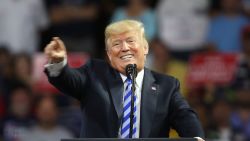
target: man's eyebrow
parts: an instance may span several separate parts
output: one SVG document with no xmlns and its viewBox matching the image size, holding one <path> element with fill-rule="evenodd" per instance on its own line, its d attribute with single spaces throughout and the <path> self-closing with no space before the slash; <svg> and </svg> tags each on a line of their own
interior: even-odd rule
<svg viewBox="0 0 250 141">
<path fill-rule="evenodd" d="M 115 39 L 111 42 L 117 42 L 121 41 L 121 39 Z"/>
<path fill-rule="evenodd" d="M 125 39 L 136 39 L 136 37 L 132 36 L 129 37 Z"/>
</svg>

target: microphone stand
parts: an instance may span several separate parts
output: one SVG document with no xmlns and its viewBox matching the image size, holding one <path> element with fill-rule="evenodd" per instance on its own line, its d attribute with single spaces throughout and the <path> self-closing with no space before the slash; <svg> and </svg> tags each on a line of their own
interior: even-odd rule
<svg viewBox="0 0 250 141">
<path fill-rule="evenodd" d="M 137 74 L 136 70 L 137 72 L 136 67 L 132 72 L 132 74 L 130 76 L 132 80 L 132 91 L 131 100 L 131 104 L 130 119 L 130 127 L 129 138 L 132 138 L 133 132 L 133 126 L 134 112 L 134 99 L 136 86 L 135 88 L 135 79 Z"/>
</svg>

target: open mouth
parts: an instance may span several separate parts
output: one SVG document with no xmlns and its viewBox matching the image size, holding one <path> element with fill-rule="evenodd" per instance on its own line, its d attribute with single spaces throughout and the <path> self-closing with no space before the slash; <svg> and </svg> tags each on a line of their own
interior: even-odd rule
<svg viewBox="0 0 250 141">
<path fill-rule="evenodd" d="M 124 55 L 119 58 L 123 60 L 128 60 L 134 57 L 134 55 L 132 54 L 126 54 L 128 55 Z"/>
</svg>

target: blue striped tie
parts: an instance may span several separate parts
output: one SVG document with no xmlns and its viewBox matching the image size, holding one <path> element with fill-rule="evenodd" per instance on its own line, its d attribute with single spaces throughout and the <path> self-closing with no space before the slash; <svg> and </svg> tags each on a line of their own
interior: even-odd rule
<svg viewBox="0 0 250 141">
<path fill-rule="evenodd" d="M 130 119 L 131 105 L 132 87 L 132 81 L 131 79 L 127 79 L 125 82 L 127 85 L 125 91 L 123 107 L 123 115 L 121 131 L 121 138 L 129 138 L 130 126 Z M 134 96 L 134 110 L 133 127 L 133 132 L 132 137 L 135 137 L 137 131 L 136 126 L 136 96 Z"/>
</svg>

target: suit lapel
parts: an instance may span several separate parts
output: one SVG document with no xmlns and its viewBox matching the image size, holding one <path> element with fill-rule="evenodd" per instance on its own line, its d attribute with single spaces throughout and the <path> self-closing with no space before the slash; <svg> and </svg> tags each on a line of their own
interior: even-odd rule
<svg viewBox="0 0 250 141">
<path fill-rule="evenodd" d="M 111 75 L 107 75 L 111 77 L 108 77 L 107 80 L 108 86 L 110 91 L 113 103 L 119 120 L 120 119 L 121 119 L 123 111 L 123 104 L 122 106 L 123 99 L 123 95 L 124 87 L 122 79 L 119 73 L 113 69 L 111 67 L 111 73 L 108 73 L 112 75 L 110 76 Z"/>
<path fill-rule="evenodd" d="M 142 92 L 141 97 L 141 107 L 140 126 L 140 137 L 146 138 L 149 137 L 150 131 L 151 131 L 151 127 L 153 123 L 153 119 L 156 107 L 157 101 L 157 99 L 158 85 L 154 83 L 155 81 L 155 80 L 152 74 L 149 70 L 145 68 L 145 72 L 144 75 Z"/>
</svg>

